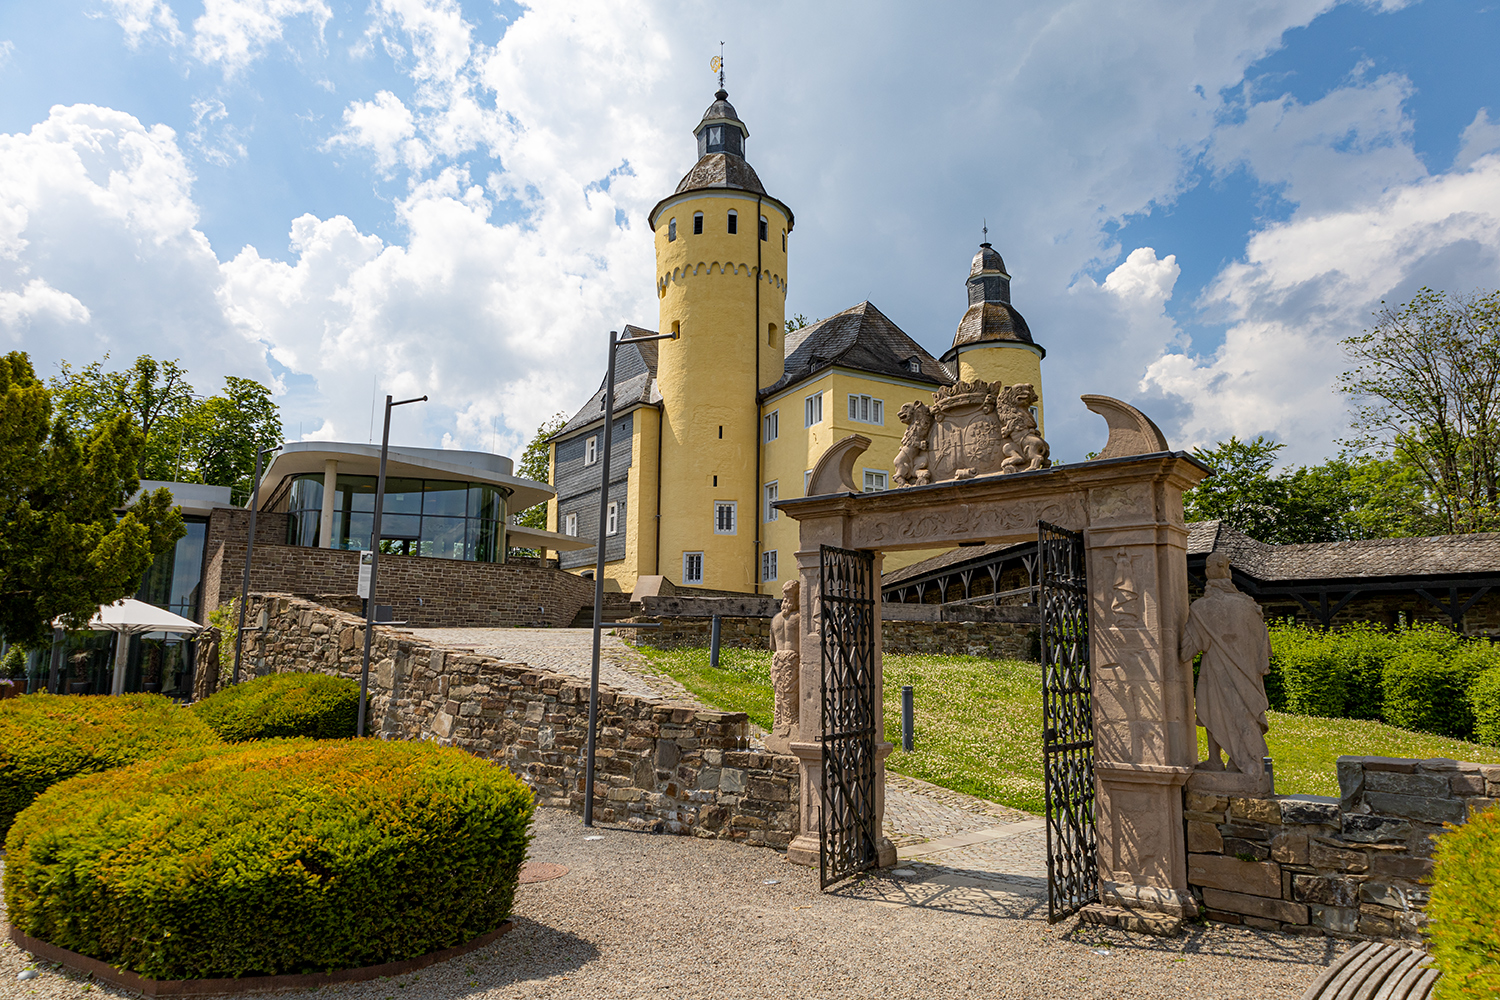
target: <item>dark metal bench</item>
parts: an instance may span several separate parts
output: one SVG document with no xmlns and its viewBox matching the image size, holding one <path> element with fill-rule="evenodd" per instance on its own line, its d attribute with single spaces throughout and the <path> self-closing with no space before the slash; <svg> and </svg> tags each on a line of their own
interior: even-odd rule
<svg viewBox="0 0 1500 1000">
<path fill-rule="evenodd" d="M 1303 1000 L 1427 1000 L 1440 971 L 1423 965 L 1429 957 L 1421 950 L 1371 942 L 1363 942 L 1339 956 L 1304 993 Z"/>
</svg>

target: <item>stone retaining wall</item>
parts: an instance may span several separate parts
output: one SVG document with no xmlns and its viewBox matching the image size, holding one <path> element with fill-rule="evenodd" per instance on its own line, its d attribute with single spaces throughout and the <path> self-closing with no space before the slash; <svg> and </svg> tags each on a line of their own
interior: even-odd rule
<svg viewBox="0 0 1500 1000">
<path fill-rule="evenodd" d="M 882 625 L 883 650 L 888 655 L 911 654 L 942 654 L 969 655 L 995 659 L 1036 660 L 1036 626 L 1026 623 L 1000 622 L 930 622 L 884 621 Z M 660 623 L 661 627 L 625 636 L 627 640 L 661 649 L 695 648 L 710 646 L 713 619 L 697 617 L 639 616 L 627 621 Z M 770 617 L 720 617 L 720 647 L 768 649 L 770 641 Z"/>
<path fill-rule="evenodd" d="M 785 848 L 797 831 L 799 787 L 797 759 L 749 749 L 747 716 L 659 703 L 601 686 L 595 781 L 595 818 L 636 828 Z M 589 689 L 586 680 L 429 644 L 395 628 L 378 626 L 372 641 L 368 729 L 388 739 L 423 739 L 458 747 L 506 766 L 533 787 L 540 804 L 582 812 Z M 364 637 L 362 618 L 288 595 L 252 595 L 244 658 L 252 674 L 316 672 L 359 680 Z"/>
<path fill-rule="evenodd" d="M 1446 822 L 1463 823 L 1472 812 L 1492 806 L 1500 795 L 1500 767 L 1436 759 L 1421 760 L 1373 757 L 1341 757 L 1337 762 L 1341 799 L 1297 795 L 1241 798 L 1186 792 L 1188 878 L 1212 919 L 1270 929 L 1324 933 L 1336 937 L 1419 939 L 1432 869 L 1433 838 Z"/>
</svg>

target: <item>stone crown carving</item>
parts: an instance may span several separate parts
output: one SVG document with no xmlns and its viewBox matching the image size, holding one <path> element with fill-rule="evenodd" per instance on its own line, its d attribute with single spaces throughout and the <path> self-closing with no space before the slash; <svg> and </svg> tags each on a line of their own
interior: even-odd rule
<svg viewBox="0 0 1500 1000">
<path fill-rule="evenodd" d="M 916 400 L 902 405 L 898 416 L 907 427 L 893 464 L 895 486 L 902 487 L 995 474 L 1004 474 L 1049 468 L 1051 449 L 1040 433 L 1031 409 L 1039 399 L 1033 385 L 1021 382 L 1005 388 L 1001 383 L 978 380 L 946 386 L 933 393 L 931 406 Z"/>
</svg>

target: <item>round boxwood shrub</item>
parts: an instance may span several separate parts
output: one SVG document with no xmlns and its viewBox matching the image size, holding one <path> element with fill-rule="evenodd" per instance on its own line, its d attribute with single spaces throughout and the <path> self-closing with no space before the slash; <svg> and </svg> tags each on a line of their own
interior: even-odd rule
<svg viewBox="0 0 1500 1000">
<path fill-rule="evenodd" d="M 58 696 L 42 693 L 0 700 L 0 837 L 8 830 L 16 816 L 47 788 L 75 775 L 107 770 L 161 755 L 179 748 L 216 745 L 221 741 L 200 719 L 159 694 L 135 694 L 120 696 Z"/>
<path fill-rule="evenodd" d="M 154 979 L 185 979 L 327 971 L 401 960 L 460 944 L 497 927 L 509 915 L 535 804 L 528 788 L 503 768 L 457 750 L 423 742 L 285 740 L 183 752 L 118 770 L 77 778 L 48 790 L 17 819 L 8 838 L 4 892 L 10 920 L 27 934 Z"/>
<path fill-rule="evenodd" d="M 1500 807 L 1491 807 L 1438 838 L 1430 903 L 1427 908 L 1429 946 L 1437 967 L 1443 971 L 1433 993 L 1438 1000 L 1472 1000 L 1500 996 Z"/>
<path fill-rule="evenodd" d="M 192 711 L 226 741 L 234 742 L 281 737 L 305 737 L 317 739 L 349 738 L 355 736 L 359 703 L 359 686 L 351 680 L 315 673 L 282 673 L 270 675 L 228 687 L 194 705 Z"/>
</svg>

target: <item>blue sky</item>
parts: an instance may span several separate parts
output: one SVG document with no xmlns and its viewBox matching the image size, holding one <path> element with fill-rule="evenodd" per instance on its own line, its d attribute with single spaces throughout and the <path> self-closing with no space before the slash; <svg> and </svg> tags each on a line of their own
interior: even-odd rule
<svg viewBox="0 0 1500 1000">
<path fill-rule="evenodd" d="M 1334 454 L 1348 418 L 1333 381 L 1343 364 L 1338 339 L 1360 331 L 1381 299 L 1399 301 L 1424 283 L 1458 292 L 1500 287 L 1500 80 L 1493 70 L 1500 6 L 1482 2 L 1279 0 L 1023 3 L 865 4 L 857 21 L 843 5 L 763 4 L 754 17 L 697 6 L 577 2 L 529 7 L 481 0 L 65 0 L 0 6 L 0 346 L 30 351 L 39 368 L 147 353 L 182 358 L 202 391 L 228 373 L 275 380 L 290 436 L 365 440 L 372 391 L 433 396 L 399 420 L 395 435 L 409 443 L 516 450 L 548 413 L 576 408 L 601 376 L 603 335 L 624 322 L 655 326 L 652 251 L 644 215 L 693 163 L 692 130 L 715 85 L 707 63 L 725 41 L 730 95 L 751 130 L 747 153 L 770 192 L 795 209 L 788 311 L 819 318 L 869 299 L 936 354 L 951 342 L 982 218 L 1014 275 L 1014 300 L 1048 353 L 1043 375 L 1054 455 L 1074 459 L 1102 443 L 1103 427 L 1075 401 L 1085 391 L 1127 398 L 1156 416 L 1176 446 L 1269 432 L 1300 462 Z"/>
</svg>

